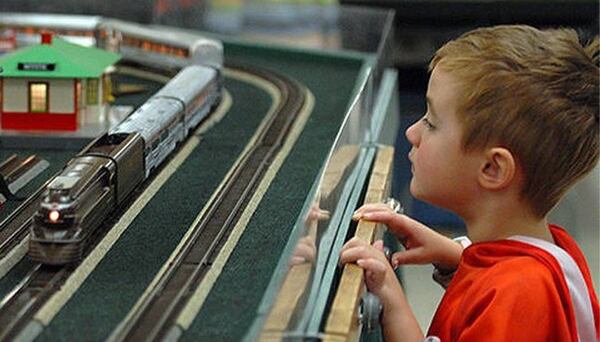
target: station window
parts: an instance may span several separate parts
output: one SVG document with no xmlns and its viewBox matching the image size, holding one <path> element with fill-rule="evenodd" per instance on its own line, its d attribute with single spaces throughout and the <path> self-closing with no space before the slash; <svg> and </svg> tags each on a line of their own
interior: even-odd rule
<svg viewBox="0 0 600 342">
<path fill-rule="evenodd" d="M 98 103 L 98 79 L 89 79 L 87 80 L 86 93 L 86 100 L 88 105 L 93 105 Z"/>
<path fill-rule="evenodd" d="M 29 102 L 30 112 L 37 112 L 44 113 L 48 112 L 48 84 L 44 83 L 31 82 L 29 85 Z"/>
</svg>

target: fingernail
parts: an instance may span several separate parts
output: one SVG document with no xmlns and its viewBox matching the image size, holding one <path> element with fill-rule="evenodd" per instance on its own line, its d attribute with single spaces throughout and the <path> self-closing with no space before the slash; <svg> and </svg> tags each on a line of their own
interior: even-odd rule
<svg viewBox="0 0 600 342">
<path fill-rule="evenodd" d="M 364 263 L 363 259 L 360 259 L 356 261 L 357 265 L 361 266 L 362 267 Z"/>
<path fill-rule="evenodd" d="M 356 212 L 355 212 L 352 217 L 352 220 L 357 221 L 361 219 L 361 214 Z"/>
</svg>

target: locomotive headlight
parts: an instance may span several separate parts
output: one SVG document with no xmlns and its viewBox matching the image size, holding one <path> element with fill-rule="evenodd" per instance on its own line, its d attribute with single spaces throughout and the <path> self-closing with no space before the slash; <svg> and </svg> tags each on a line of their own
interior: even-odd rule
<svg viewBox="0 0 600 342">
<path fill-rule="evenodd" d="M 53 223 L 56 223 L 60 218 L 60 213 L 56 210 L 51 210 L 48 215 L 49 220 Z"/>
</svg>

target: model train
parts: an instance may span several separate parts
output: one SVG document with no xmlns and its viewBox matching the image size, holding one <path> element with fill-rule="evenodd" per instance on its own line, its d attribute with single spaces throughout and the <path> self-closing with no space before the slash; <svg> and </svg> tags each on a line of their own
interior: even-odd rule
<svg viewBox="0 0 600 342">
<path fill-rule="evenodd" d="M 192 129 L 219 103 L 222 89 L 220 74 L 215 68 L 196 65 L 184 68 L 175 77 L 124 121 L 106 134 L 93 141 L 77 156 L 68 162 L 67 166 L 49 183 L 42 196 L 40 206 L 34 216 L 29 243 L 29 255 L 31 259 L 47 264 L 60 265 L 75 262 L 81 259 L 87 247 L 105 218 L 127 199 L 134 189 L 146 179 L 189 134 Z"/>
<path fill-rule="evenodd" d="M 86 46 L 95 46 L 97 28 L 103 18 L 96 16 L 52 14 L 20 13 L 0 13 L 0 32 L 5 31 L 12 31 L 15 37 L 16 47 L 26 46 L 40 43 L 40 35 L 42 31 L 48 31 L 60 36 L 69 42 Z"/>
<path fill-rule="evenodd" d="M 153 27 L 112 19 L 103 19 L 97 27 L 98 46 L 105 49 L 112 50 L 121 54 L 125 60 L 146 66 L 163 68 L 167 66 L 171 68 L 179 68 L 192 64 L 200 64 L 220 68 L 223 63 L 223 48 L 220 41 L 207 38 L 198 34 L 166 27 Z"/>
<path fill-rule="evenodd" d="M 53 14 L 0 13 L 0 35 L 4 31 L 14 32 L 17 47 L 40 43 L 40 32 L 47 31 L 53 32 L 71 42 L 88 46 L 95 46 L 120 53 L 125 61 L 161 69 L 176 69 L 195 64 L 207 65 L 219 69 L 223 63 L 223 47 L 220 41 L 208 38 L 201 34 L 166 27 L 150 26 L 97 16 L 77 16 Z"/>
</svg>

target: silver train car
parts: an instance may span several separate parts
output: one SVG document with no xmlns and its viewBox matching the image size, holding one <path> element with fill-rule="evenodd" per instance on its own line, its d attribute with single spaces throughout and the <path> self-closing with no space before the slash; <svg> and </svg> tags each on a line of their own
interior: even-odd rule
<svg viewBox="0 0 600 342">
<path fill-rule="evenodd" d="M 95 46 L 120 53 L 126 61 L 130 61 L 140 65 L 161 69 L 176 70 L 193 64 L 206 65 L 220 70 L 223 65 L 223 47 L 221 42 L 193 32 L 158 26 L 149 26 L 97 16 L 40 14 L 22 13 L 0 13 L 0 31 L 13 30 L 16 36 L 16 46 L 20 47 L 39 43 L 41 31 L 51 31 L 72 42 L 86 46 Z"/>
<path fill-rule="evenodd" d="M 111 213 L 125 201 L 134 190 L 158 168 L 177 146 L 190 132 L 220 101 L 222 89 L 220 74 L 213 68 L 195 65 L 184 68 L 175 77 L 124 121 L 109 132 L 93 141 L 77 156 L 49 183 L 42 196 L 40 206 L 34 216 L 30 237 L 28 254 L 31 259 L 45 264 L 60 265 L 76 262 L 82 258 L 101 225 Z"/>
<path fill-rule="evenodd" d="M 211 110 L 214 106 L 220 102 L 220 96 L 222 87 L 219 75 L 215 69 L 196 65 L 185 68 L 170 82 L 120 124 L 112 130 L 110 134 L 135 133 L 140 133 L 145 142 L 146 177 L 163 162 L 166 157 L 175 149 L 176 145 L 185 139 L 189 133 Z"/>
<path fill-rule="evenodd" d="M 99 37 L 98 46 L 110 50 L 120 53 L 126 60 L 152 67 L 167 68 L 181 68 L 194 64 L 207 65 L 221 70 L 223 63 L 223 47 L 220 41 L 205 37 L 198 34 L 166 27 L 148 26 L 112 19 L 104 19 L 98 26 Z"/>
</svg>

